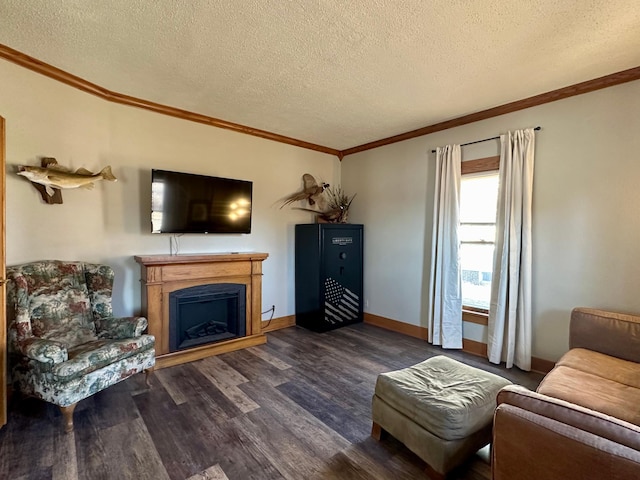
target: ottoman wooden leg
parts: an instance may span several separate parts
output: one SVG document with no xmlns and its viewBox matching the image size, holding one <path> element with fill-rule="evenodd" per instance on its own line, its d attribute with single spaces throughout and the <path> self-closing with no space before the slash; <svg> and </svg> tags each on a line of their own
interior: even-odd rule
<svg viewBox="0 0 640 480">
<path fill-rule="evenodd" d="M 425 468 L 425 472 L 428 477 L 432 480 L 446 480 L 446 474 L 442 474 L 434 470 L 431 466 L 427 464 Z"/>
<path fill-rule="evenodd" d="M 382 429 L 380 425 L 374 422 L 372 424 L 372 428 L 371 435 L 375 440 L 380 441 L 382 433 Z"/>
<path fill-rule="evenodd" d="M 380 425 L 373 421 L 372 426 L 372 430 L 371 435 L 375 440 L 379 441 L 385 438 L 387 434 L 387 433 Z"/>
</svg>

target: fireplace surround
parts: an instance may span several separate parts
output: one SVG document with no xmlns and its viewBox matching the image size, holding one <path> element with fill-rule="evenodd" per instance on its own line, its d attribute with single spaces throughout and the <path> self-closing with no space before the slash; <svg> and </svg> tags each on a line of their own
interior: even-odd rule
<svg viewBox="0 0 640 480">
<path fill-rule="evenodd" d="M 266 336 L 262 333 L 261 316 L 262 297 L 261 293 L 262 277 L 262 263 L 268 256 L 267 253 L 245 253 L 193 254 L 134 256 L 135 260 L 141 265 L 142 301 L 143 314 L 149 321 L 149 333 L 156 337 L 156 368 L 161 368 L 195 360 L 209 356 L 249 347 L 266 343 Z M 180 298 L 179 291 L 185 291 L 188 297 L 191 293 L 207 292 L 207 286 L 233 285 L 232 290 L 239 286 L 244 288 L 244 308 L 242 299 L 238 299 L 238 309 L 244 309 L 244 336 L 236 334 L 231 338 L 218 337 L 211 342 L 200 344 L 187 343 L 186 345 L 172 345 L 170 320 L 171 314 L 171 298 Z M 222 310 L 233 308 L 233 301 L 226 299 L 227 290 L 218 288 L 224 298 Z M 199 328 L 206 329 L 207 325 L 193 325 L 186 327 L 191 328 L 194 336 Z M 215 333 L 218 321 L 210 319 L 206 323 L 213 322 L 208 328 Z"/>
</svg>

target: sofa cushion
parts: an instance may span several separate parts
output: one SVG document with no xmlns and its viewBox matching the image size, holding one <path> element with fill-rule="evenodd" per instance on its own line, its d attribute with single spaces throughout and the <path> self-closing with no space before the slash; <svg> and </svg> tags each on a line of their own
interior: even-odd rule
<svg viewBox="0 0 640 480">
<path fill-rule="evenodd" d="M 154 337 L 150 335 L 143 335 L 139 337 L 117 340 L 98 340 L 85 343 L 69 350 L 69 360 L 56 365 L 52 371 L 55 379 L 62 382 L 66 382 L 73 379 L 87 374 L 93 371 L 134 355 L 140 352 L 154 347 Z"/>
<path fill-rule="evenodd" d="M 499 390 L 512 382 L 499 376 L 466 365 L 444 356 L 436 356 L 411 367 L 379 375 L 376 384 L 375 395 L 431 433 L 445 440 L 453 440 L 467 437 L 489 424 L 496 406 L 496 396 Z"/>
<path fill-rule="evenodd" d="M 640 426 L 640 389 L 567 366 L 561 365 L 555 367 L 543 380 L 536 391 L 540 393 L 580 405 L 632 423 Z"/>
<path fill-rule="evenodd" d="M 590 350 L 580 348 L 576 348 L 569 351 L 557 362 L 556 366 L 565 366 L 611 380 L 631 387 L 640 388 L 640 364 L 614 357 Z"/>
<path fill-rule="evenodd" d="M 602 353 L 630 361 L 640 362 L 640 316 L 585 308 L 577 308 L 572 311 L 570 325 L 569 349 L 582 348 L 598 351 Z"/>
</svg>

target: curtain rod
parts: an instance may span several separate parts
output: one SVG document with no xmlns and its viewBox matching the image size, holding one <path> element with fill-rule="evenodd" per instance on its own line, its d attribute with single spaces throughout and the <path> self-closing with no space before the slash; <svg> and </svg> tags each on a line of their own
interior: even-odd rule
<svg viewBox="0 0 640 480">
<path fill-rule="evenodd" d="M 487 141 L 499 139 L 500 137 L 501 136 L 496 136 L 494 137 L 488 138 L 480 140 L 470 142 L 459 145 L 462 146 L 466 146 Z M 533 129 L 537 131 L 541 130 L 541 126 L 538 126 Z M 435 149 L 430 152 L 435 153 L 437 153 Z"/>
</svg>

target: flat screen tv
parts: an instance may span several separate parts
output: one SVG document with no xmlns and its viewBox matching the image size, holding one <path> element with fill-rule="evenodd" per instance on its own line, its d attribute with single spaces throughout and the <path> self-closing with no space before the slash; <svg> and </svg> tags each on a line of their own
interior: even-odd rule
<svg viewBox="0 0 640 480">
<path fill-rule="evenodd" d="M 248 181 L 152 169 L 152 233 L 170 233 L 174 234 L 189 233 L 207 234 L 212 233 L 225 233 L 234 234 L 251 232 L 252 192 L 252 182 Z"/>
</svg>

